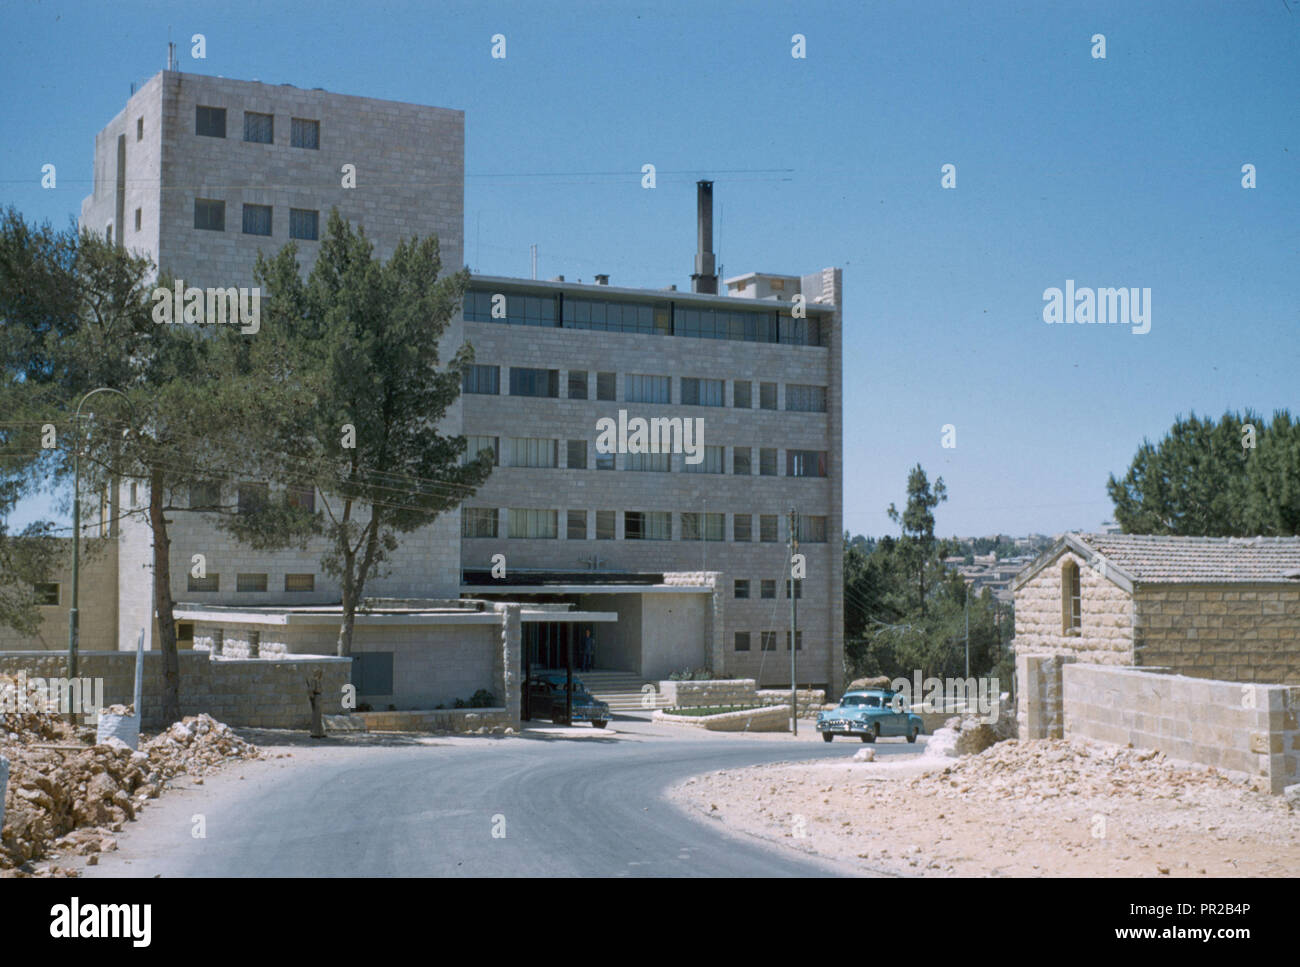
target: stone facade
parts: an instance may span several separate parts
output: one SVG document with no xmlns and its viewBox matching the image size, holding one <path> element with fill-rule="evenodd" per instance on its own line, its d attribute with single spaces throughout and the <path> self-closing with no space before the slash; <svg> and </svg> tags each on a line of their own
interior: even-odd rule
<svg viewBox="0 0 1300 967">
<path fill-rule="evenodd" d="M 1134 594 L 1136 616 L 1134 665 L 1165 667 L 1184 675 L 1248 682 L 1300 684 L 1300 588 L 1242 584 L 1220 585 L 1139 586 Z"/>
<path fill-rule="evenodd" d="M 1067 551 L 1015 590 L 1015 649 L 1018 654 L 1061 655 L 1087 662 L 1112 665 L 1131 665 L 1135 663 L 1133 628 L 1134 610 L 1131 594 L 1102 575 L 1077 554 Z M 1062 593 L 1062 568 L 1067 559 L 1079 568 L 1081 595 L 1081 626 L 1077 634 L 1067 634 L 1063 626 Z"/>
<path fill-rule="evenodd" d="M 802 640 L 798 672 L 800 682 L 842 689 L 842 515 L 840 373 L 842 284 L 839 269 L 806 277 L 810 314 L 823 319 L 830 330 L 830 346 L 816 347 L 466 321 L 463 329 L 479 364 L 499 367 L 500 393 L 463 396 L 465 435 L 555 439 L 559 455 L 555 469 L 499 467 L 466 506 L 497 510 L 499 537 L 462 540 L 463 567 L 487 570 L 494 554 L 504 553 L 511 569 L 573 568 L 595 556 L 609 572 L 714 572 L 715 599 L 703 634 L 701 660 L 718 672 L 760 679 L 761 684 L 789 684 L 789 656 L 785 642 L 791 611 L 785 592 L 789 509 L 826 519 L 826 542 L 799 544 L 808 564 L 798 611 Z M 630 471 L 625 454 L 616 454 L 614 470 L 596 470 L 596 422 L 605 416 L 617 420 L 620 408 L 633 416 L 702 418 L 705 446 L 724 446 L 724 474 L 687 473 L 682 454 L 671 455 L 669 472 Z M 644 290 L 475 277 L 474 286 L 591 298 L 646 298 Z M 505 537 L 509 508 L 555 510 L 559 532 L 554 540 Z M 558 370 L 559 398 L 512 397 L 509 393 L 510 367 Z M 625 511 L 668 511 L 672 519 L 670 540 L 626 540 Z M 627 402 L 628 377 L 636 373 L 671 377 L 671 404 Z M 683 541 L 682 513 L 724 513 L 724 541 Z M 683 377 L 724 379 L 724 406 L 682 405 Z M 826 451 L 827 477 L 787 477 L 787 448 Z M 826 413 L 786 410 L 787 388 L 794 384 L 822 386 L 828 391 Z M 747 299 L 656 292 L 685 306 L 743 308 Z M 568 399 L 566 389 L 572 372 L 587 374 L 588 399 Z M 614 538 L 595 540 L 597 511 L 614 511 Z M 614 373 L 614 401 L 596 400 L 596 373 Z M 568 467 L 566 443 L 586 441 L 586 465 Z M 778 384 L 777 409 L 760 409 L 760 382 Z M 776 449 L 777 476 L 760 476 L 760 448 Z M 734 407 L 736 381 L 749 381 L 753 393 L 749 408 Z M 586 539 L 567 539 L 568 513 L 582 514 Z M 734 541 L 736 516 L 749 518 L 753 541 Z M 751 474 L 733 473 L 736 450 L 750 451 Z M 777 518 L 776 540 L 760 541 L 763 515 Z M 761 632 L 777 633 L 776 651 L 761 651 Z M 749 598 L 735 597 L 735 580 L 750 581 Z M 737 631 L 750 633 L 749 651 L 736 650 Z M 775 582 L 776 598 L 761 596 L 763 579 Z"/>
<path fill-rule="evenodd" d="M 81 546 L 79 593 L 79 651 L 116 650 L 118 639 L 117 618 L 118 542 L 111 539 L 83 538 Z M 0 650 L 41 650 L 66 653 L 68 647 L 69 613 L 71 606 L 71 540 L 66 540 L 61 562 L 50 579 L 58 585 L 59 603 L 39 606 L 40 622 L 33 636 L 24 634 L 0 623 Z"/>
</svg>

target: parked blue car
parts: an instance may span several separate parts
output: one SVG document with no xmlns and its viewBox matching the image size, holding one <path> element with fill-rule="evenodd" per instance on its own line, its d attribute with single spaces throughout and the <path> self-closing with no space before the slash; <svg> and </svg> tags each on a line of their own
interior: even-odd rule
<svg viewBox="0 0 1300 967">
<path fill-rule="evenodd" d="M 899 706 L 904 711 L 896 711 L 894 707 L 894 692 L 882 689 L 864 689 L 845 693 L 836 709 L 818 712 L 816 728 L 826 742 L 831 742 L 835 735 L 858 736 L 864 742 L 874 742 L 883 736 L 904 736 L 909 743 L 914 743 L 923 730 L 923 719 L 905 709 L 900 698 Z"/>
<path fill-rule="evenodd" d="M 572 722 L 565 721 L 566 691 L 566 674 L 562 672 L 548 672 L 534 675 L 527 685 L 528 717 L 534 719 L 549 719 L 556 724 L 573 724 L 579 722 L 589 722 L 596 728 L 605 728 L 612 716 L 609 705 L 593 696 L 577 678 L 573 678 L 572 711 Z"/>
</svg>

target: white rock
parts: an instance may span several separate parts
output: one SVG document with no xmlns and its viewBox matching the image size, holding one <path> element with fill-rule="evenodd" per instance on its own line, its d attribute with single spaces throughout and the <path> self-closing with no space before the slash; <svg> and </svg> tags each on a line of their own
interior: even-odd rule
<svg viewBox="0 0 1300 967">
<path fill-rule="evenodd" d="M 871 762 L 875 760 L 875 750 L 868 747 L 861 749 L 854 754 L 853 761 L 864 762 Z"/>
</svg>

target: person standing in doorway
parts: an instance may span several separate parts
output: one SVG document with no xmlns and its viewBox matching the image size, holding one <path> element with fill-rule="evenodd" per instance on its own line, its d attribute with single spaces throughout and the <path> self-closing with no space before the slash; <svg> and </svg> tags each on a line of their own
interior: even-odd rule
<svg viewBox="0 0 1300 967">
<path fill-rule="evenodd" d="M 582 665 L 584 672 L 588 672 L 592 670 L 594 666 L 594 653 L 595 643 L 590 629 L 587 629 L 582 649 Z"/>
</svg>

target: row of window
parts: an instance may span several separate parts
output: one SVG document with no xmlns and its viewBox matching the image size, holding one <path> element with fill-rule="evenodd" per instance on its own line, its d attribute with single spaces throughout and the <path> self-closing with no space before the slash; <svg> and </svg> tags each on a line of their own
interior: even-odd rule
<svg viewBox="0 0 1300 967">
<path fill-rule="evenodd" d="M 268 592 L 268 573 L 237 573 L 235 591 L 240 592 Z M 311 592 L 315 590 L 315 575 L 310 573 L 292 574 L 286 573 L 284 577 L 283 591 L 288 592 Z M 221 588 L 221 576 L 217 574 L 208 574 L 204 577 L 196 578 L 191 573 L 188 577 L 188 592 L 219 592 Z"/>
<path fill-rule="evenodd" d="M 236 504 L 238 514 L 248 514 L 262 511 L 269 505 L 270 497 L 269 484 L 262 482 L 244 482 L 236 485 Z M 194 510 L 217 509 L 224 507 L 220 482 L 192 483 L 189 488 L 189 508 Z M 315 513 L 316 505 L 314 488 L 291 486 L 285 490 L 285 498 L 288 506 Z"/>
<path fill-rule="evenodd" d="M 734 579 L 733 595 L 737 599 L 750 599 L 751 583 L 750 579 Z M 776 579 L 761 579 L 760 586 L 760 599 L 775 599 L 777 595 L 777 584 Z M 803 579 L 794 579 L 793 597 L 797 600 L 802 599 L 802 591 Z M 791 583 L 788 577 L 785 581 L 785 597 L 789 599 L 791 592 Z"/>
<path fill-rule="evenodd" d="M 226 203 L 223 199 L 195 199 L 194 212 L 194 229 L 225 232 L 226 220 Z M 244 203 L 242 207 L 242 234 L 270 237 L 273 233 L 273 206 Z M 319 210 L 289 208 L 289 238 L 314 241 L 319 239 Z M 140 222 L 139 213 L 137 209 L 137 230 Z"/>
<path fill-rule="evenodd" d="M 499 508 L 462 507 L 462 538 L 558 539 L 562 512 L 552 509 L 507 509 L 504 531 Z M 673 541 L 673 513 L 668 511 L 623 511 L 623 540 Z M 595 510 L 594 535 L 591 529 L 589 514 L 584 510 L 566 510 L 564 520 L 566 540 L 616 540 L 617 510 Z M 726 514 L 720 512 L 683 512 L 679 514 L 680 541 L 726 541 Z M 807 543 L 825 543 L 827 539 L 826 516 L 800 515 L 796 519 L 796 540 Z M 733 514 L 731 539 L 736 542 L 754 542 L 753 514 Z M 780 515 L 760 514 L 757 538 L 759 542 L 778 543 Z"/>
<path fill-rule="evenodd" d="M 464 299 L 464 320 L 472 322 L 493 322 L 513 325 L 605 331 L 824 347 L 829 346 L 829 323 L 818 318 L 795 318 L 787 312 L 765 309 L 701 308 L 668 300 L 646 303 L 576 297 L 563 294 L 529 295 L 495 292 L 477 287 L 466 292 Z"/>
<path fill-rule="evenodd" d="M 227 108 L 198 105 L 196 109 L 195 135 L 225 139 L 227 132 Z M 274 115 L 249 111 L 244 111 L 243 141 L 251 143 L 274 144 Z M 291 117 L 290 122 L 290 147 L 318 150 L 320 146 L 320 120 Z M 143 119 L 137 121 L 137 141 L 142 137 Z"/>
<path fill-rule="evenodd" d="M 491 452 L 494 465 L 515 468 L 560 468 L 561 440 L 540 438 L 523 438 L 469 435 L 463 459 L 465 464 L 477 458 L 482 451 Z M 785 477 L 827 477 L 828 452 L 819 450 L 786 449 Z M 726 447 L 707 445 L 700 448 L 698 463 L 689 463 L 682 454 L 682 471 L 690 473 L 726 474 Z M 672 455 L 668 453 L 625 453 L 621 468 L 626 471 L 649 472 L 671 472 Z M 588 460 L 588 440 L 568 440 L 564 442 L 565 469 L 594 469 Z M 732 447 L 732 473 L 736 475 L 754 475 L 753 447 Z M 760 447 L 758 451 L 758 476 L 778 476 L 778 448 Z M 595 456 L 594 470 L 616 470 L 616 454 L 597 451 L 591 446 Z"/>
<path fill-rule="evenodd" d="M 734 650 L 738 652 L 750 652 L 752 639 L 756 634 L 761 651 L 775 651 L 778 633 L 774 631 L 762 631 L 755 633 L 736 631 L 734 637 Z M 795 651 L 802 650 L 802 631 L 795 631 Z M 784 631 L 785 639 L 785 650 L 790 651 L 790 630 Z"/>
<path fill-rule="evenodd" d="M 509 366 L 508 371 L 509 395 L 548 398 L 560 398 L 561 370 Z M 673 400 L 671 375 L 626 374 L 624 380 L 624 402 L 670 404 Z M 682 405 L 726 407 L 726 379 L 680 377 L 678 401 Z M 827 412 L 827 387 L 818 385 L 786 384 L 785 409 L 791 412 Z M 462 393 L 498 396 L 501 392 L 501 366 L 474 363 L 467 369 L 462 380 Z M 582 370 L 567 370 L 564 382 L 567 400 L 592 400 L 590 373 Z M 732 404 L 733 408 L 752 409 L 754 405 L 754 381 L 733 379 Z M 616 373 L 596 372 L 594 400 L 616 402 Z M 760 409 L 777 411 L 779 387 L 777 382 L 758 382 L 757 402 Z"/>
</svg>

